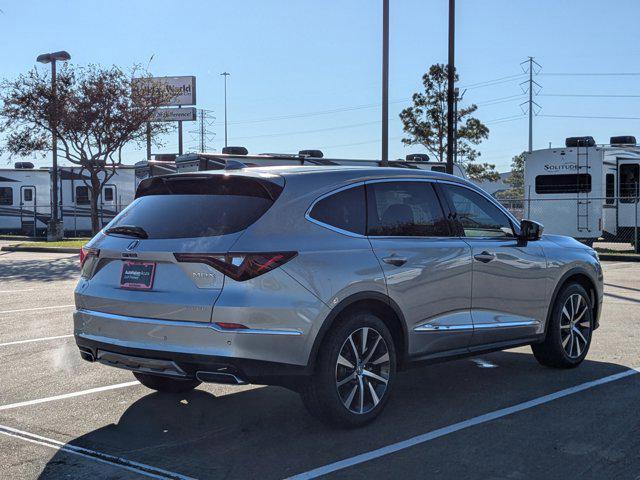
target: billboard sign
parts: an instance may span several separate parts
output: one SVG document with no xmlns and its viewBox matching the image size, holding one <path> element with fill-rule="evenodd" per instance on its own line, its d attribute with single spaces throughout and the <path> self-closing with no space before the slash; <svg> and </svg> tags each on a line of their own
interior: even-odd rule
<svg viewBox="0 0 640 480">
<path fill-rule="evenodd" d="M 195 76 L 177 76 L 175 77 L 157 77 L 134 79 L 134 82 L 152 81 L 160 85 L 167 93 L 168 100 L 162 105 L 171 106 L 196 105 L 196 80 Z"/>
<path fill-rule="evenodd" d="M 163 108 L 156 110 L 156 111 L 151 120 L 151 121 L 156 122 L 190 121 L 196 121 L 196 107 L 188 107 L 186 108 Z"/>
</svg>

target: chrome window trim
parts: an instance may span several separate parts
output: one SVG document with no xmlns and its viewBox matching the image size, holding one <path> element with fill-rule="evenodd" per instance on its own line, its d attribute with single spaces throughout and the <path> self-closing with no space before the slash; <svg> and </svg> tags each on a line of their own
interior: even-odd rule
<svg viewBox="0 0 640 480">
<path fill-rule="evenodd" d="M 262 329 L 258 328 L 236 329 L 225 329 L 218 326 L 213 323 L 203 322 L 172 320 L 168 320 L 128 316 L 95 311 L 86 309 L 77 309 L 75 312 L 95 317 L 100 317 L 113 320 L 134 322 L 143 323 L 160 323 L 171 326 L 186 326 L 213 330 L 219 333 L 256 334 L 271 335 L 285 335 L 296 336 L 303 335 L 301 331 L 293 329 Z"/>
<path fill-rule="evenodd" d="M 311 212 L 318 202 L 328 197 L 343 191 L 365 185 L 365 181 L 360 181 L 344 186 L 340 187 L 323 194 L 315 199 L 308 208 L 305 213 L 305 219 L 317 225 L 340 234 L 355 238 L 367 238 L 365 235 L 345 230 L 323 222 L 311 217 Z M 367 213 L 365 205 L 365 219 Z"/>
</svg>

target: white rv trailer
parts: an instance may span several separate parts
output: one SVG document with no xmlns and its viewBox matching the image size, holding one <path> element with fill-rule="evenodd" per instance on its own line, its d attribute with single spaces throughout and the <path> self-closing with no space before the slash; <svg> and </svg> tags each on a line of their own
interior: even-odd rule
<svg viewBox="0 0 640 480">
<path fill-rule="evenodd" d="M 640 164 L 640 148 L 636 147 L 635 137 L 612 137 L 610 144 L 596 145 L 592 137 L 568 137 L 565 148 L 552 148 L 533 151 L 525 155 L 525 213 L 527 217 L 543 224 L 546 232 L 571 236 L 589 244 L 600 237 L 614 241 L 630 240 L 633 236 Z"/>
<path fill-rule="evenodd" d="M 29 235 L 42 235 L 46 230 L 51 214 L 51 199 L 52 185 L 50 168 L 35 169 L 30 162 L 19 162 L 14 169 L 0 169 L 0 233 L 17 233 Z M 76 235 L 91 233 L 90 200 L 90 191 L 82 179 L 88 179 L 88 175 L 79 167 L 62 166 L 58 170 L 58 183 L 59 215 L 63 222 L 63 227 L 66 235 Z M 98 206 L 101 224 L 105 225 L 120 211 L 134 199 L 136 184 L 134 166 L 121 166 L 116 168 L 116 173 L 103 187 Z"/>
<path fill-rule="evenodd" d="M 249 154 L 244 147 L 228 147 L 223 149 L 223 153 L 191 153 L 177 157 L 175 162 L 177 173 L 222 169 L 232 167 L 276 166 L 299 165 L 338 165 L 361 166 L 381 166 L 381 160 L 335 159 L 324 158 L 322 152 L 315 150 L 303 150 L 296 154 Z M 407 155 L 407 160 L 389 160 L 389 166 L 394 167 L 432 170 L 432 171 L 446 172 L 446 165 L 442 162 L 428 161 L 426 155 L 419 154 Z M 454 168 L 454 175 L 465 178 L 465 174 L 461 167 L 455 163 Z"/>
<path fill-rule="evenodd" d="M 175 155 L 171 155 L 172 158 L 166 159 L 158 158 L 162 155 L 156 155 L 155 159 L 145 160 L 135 163 L 135 187 L 137 190 L 137 187 L 142 180 L 155 176 L 176 173 Z"/>
<path fill-rule="evenodd" d="M 51 199 L 50 174 L 48 169 L 34 169 L 32 164 L 28 162 L 18 162 L 13 169 L 0 169 L 0 233 L 23 233 L 29 235 L 41 234 L 46 228 L 50 216 L 49 211 Z"/>
</svg>

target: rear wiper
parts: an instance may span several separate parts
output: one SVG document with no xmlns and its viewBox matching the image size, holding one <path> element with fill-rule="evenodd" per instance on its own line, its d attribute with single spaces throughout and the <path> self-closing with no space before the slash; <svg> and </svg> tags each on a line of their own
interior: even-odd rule
<svg viewBox="0 0 640 480">
<path fill-rule="evenodd" d="M 120 234 L 144 239 L 148 239 L 148 234 L 142 227 L 130 225 L 121 225 L 117 226 L 111 227 L 106 230 L 106 234 Z"/>
</svg>

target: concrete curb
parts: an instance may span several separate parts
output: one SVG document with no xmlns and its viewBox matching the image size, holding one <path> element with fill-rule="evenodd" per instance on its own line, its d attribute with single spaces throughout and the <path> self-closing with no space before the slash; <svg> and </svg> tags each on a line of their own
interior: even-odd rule
<svg viewBox="0 0 640 480">
<path fill-rule="evenodd" d="M 17 246 L 3 246 L 0 250 L 3 251 L 12 251 L 31 252 L 54 253 L 72 253 L 79 254 L 79 248 L 75 248 L 61 247 L 58 248 L 54 247 L 39 247 Z"/>
<path fill-rule="evenodd" d="M 599 253 L 598 255 L 601 261 L 613 261 L 634 262 L 640 262 L 640 255 L 626 254 L 617 254 L 603 253 Z"/>
</svg>

